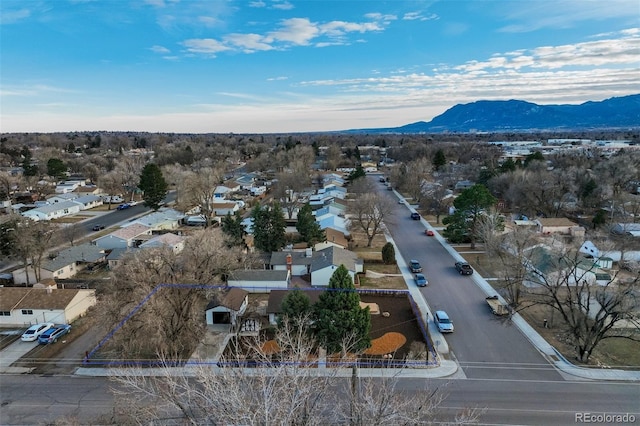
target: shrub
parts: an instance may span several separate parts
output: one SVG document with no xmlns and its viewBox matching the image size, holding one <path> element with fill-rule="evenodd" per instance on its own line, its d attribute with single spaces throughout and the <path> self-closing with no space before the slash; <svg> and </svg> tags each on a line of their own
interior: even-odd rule
<svg viewBox="0 0 640 426">
<path fill-rule="evenodd" d="M 382 259 L 383 263 L 388 264 L 394 264 L 395 262 L 395 249 L 392 243 L 388 242 L 383 246 L 382 251 Z"/>
</svg>

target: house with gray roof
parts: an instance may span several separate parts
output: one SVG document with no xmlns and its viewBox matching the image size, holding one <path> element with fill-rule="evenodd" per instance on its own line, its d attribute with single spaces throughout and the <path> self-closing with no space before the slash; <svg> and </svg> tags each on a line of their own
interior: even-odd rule
<svg viewBox="0 0 640 426">
<path fill-rule="evenodd" d="M 301 276 L 310 274 L 311 265 L 313 258 L 313 250 L 309 248 L 302 251 L 282 251 L 272 252 L 269 264 L 273 270 L 284 271 L 289 270 L 292 276 Z"/>
<path fill-rule="evenodd" d="M 152 230 L 150 227 L 136 223 L 123 228 L 121 228 L 111 233 L 93 240 L 94 244 L 105 249 L 123 248 L 132 247 L 138 247 L 141 243 L 150 239 L 152 234 Z"/>
<path fill-rule="evenodd" d="M 59 203 L 50 204 L 39 207 L 23 212 L 22 215 L 35 221 L 42 220 L 51 220 L 79 213 L 81 209 L 79 204 L 72 201 L 57 202 Z"/>
<path fill-rule="evenodd" d="M 55 255 L 42 261 L 39 270 L 41 280 L 46 279 L 66 279 L 71 278 L 79 272 L 83 270 L 106 262 L 106 253 L 103 248 L 90 244 L 80 244 L 82 245 L 73 246 L 61 251 Z M 19 268 L 12 272 L 13 278 L 15 284 L 27 284 L 26 274 L 29 273 L 29 283 L 36 283 L 35 272 L 30 265 L 25 272 L 25 268 Z"/>
<path fill-rule="evenodd" d="M 169 230 L 177 229 L 180 225 L 180 223 L 185 216 L 184 214 L 173 209 L 167 208 L 162 208 L 157 211 L 145 215 L 131 222 L 131 224 L 141 224 L 152 229 L 152 231 Z"/>
<path fill-rule="evenodd" d="M 611 232 L 615 234 L 622 235 L 630 235 L 634 237 L 640 237 L 640 223 L 617 223 L 612 227 Z"/>
<path fill-rule="evenodd" d="M 331 277 L 335 271 L 340 265 L 344 265 L 347 269 L 352 279 L 355 280 L 355 274 L 363 272 L 363 260 L 358 258 L 357 254 L 351 251 L 334 246 L 331 246 L 321 250 L 314 252 L 310 269 L 311 279 L 311 285 L 315 287 L 318 286 L 328 286 Z"/>
<path fill-rule="evenodd" d="M 87 210 L 103 205 L 103 200 L 100 196 L 91 194 L 85 194 L 87 195 L 82 195 L 72 200 L 73 202 L 77 203 L 81 206 L 81 210 Z"/>
<path fill-rule="evenodd" d="M 157 248 L 161 248 L 165 247 L 171 249 L 175 254 L 179 253 L 183 250 L 185 243 L 186 238 L 182 236 L 171 233 L 167 233 L 159 235 L 153 237 L 149 240 L 140 244 L 139 249 Z"/>
<path fill-rule="evenodd" d="M 109 269 L 113 269 L 117 267 L 121 262 L 124 257 L 132 254 L 141 249 L 133 247 L 129 247 L 127 248 L 117 248 L 110 250 L 106 258 L 108 265 Z"/>
<path fill-rule="evenodd" d="M 47 203 L 50 204 L 67 201 L 71 201 L 79 197 L 80 195 L 81 194 L 70 192 L 66 193 L 59 193 L 46 198 Z"/>
<path fill-rule="evenodd" d="M 241 288 L 252 293 L 268 293 L 274 289 L 287 289 L 290 283 L 291 273 L 287 270 L 238 270 L 230 272 L 227 284 L 231 287 Z"/>
</svg>

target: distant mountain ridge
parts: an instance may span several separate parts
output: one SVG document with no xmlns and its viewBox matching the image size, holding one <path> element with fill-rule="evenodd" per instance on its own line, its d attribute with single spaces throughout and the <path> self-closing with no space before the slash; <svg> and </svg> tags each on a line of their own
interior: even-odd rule
<svg viewBox="0 0 640 426">
<path fill-rule="evenodd" d="M 421 121 L 394 128 L 352 130 L 351 132 L 384 133 L 407 133 L 482 132 L 584 130 L 622 128 L 640 128 L 640 94 L 610 98 L 599 102 L 591 101 L 578 105 L 540 105 L 520 100 L 494 101 L 482 100 L 466 104 L 458 104 L 427 122 Z"/>
</svg>

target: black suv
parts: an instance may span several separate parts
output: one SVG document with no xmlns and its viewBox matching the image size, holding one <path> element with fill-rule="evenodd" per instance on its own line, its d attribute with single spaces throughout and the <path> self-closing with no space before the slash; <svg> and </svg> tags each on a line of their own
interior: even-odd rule
<svg viewBox="0 0 640 426">
<path fill-rule="evenodd" d="M 423 269 L 419 262 L 416 260 L 411 259 L 410 262 L 409 267 L 410 265 L 410 271 L 413 273 L 418 273 L 423 271 Z"/>
<path fill-rule="evenodd" d="M 420 216 L 419 213 L 415 212 L 411 213 L 411 219 L 416 220 L 420 220 Z"/>
<path fill-rule="evenodd" d="M 473 270 L 471 266 L 467 263 L 465 262 L 456 262 L 455 265 L 456 270 L 462 275 L 469 275 L 473 274 Z"/>
<path fill-rule="evenodd" d="M 98 225 L 94 225 L 92 229 L 94 231 L 99 231 L 105 229 L 105 226 L 100 224 L 96 224 Z"/>
</svg>

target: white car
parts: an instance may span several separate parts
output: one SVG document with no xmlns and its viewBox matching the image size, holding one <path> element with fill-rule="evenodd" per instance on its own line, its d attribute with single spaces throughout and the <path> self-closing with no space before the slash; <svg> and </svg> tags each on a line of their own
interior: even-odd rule
<svg viewBox="0 0 640 426">
<path fill-rule="evenodd" d="M 29 342 L 37 340 L 40 335 L 54 326 L 54 323 L 40 323 L 34 325 L 30 327 L 22 334 L 21 339 L 22 341 Z"/>
<path fill-rule="evenodd" d="M 441 333 L 450 333 L 454 331 L 454 326 L 448 315 L 445 311 L 440 310 L 435 312 L 434 320 L 438 328 Z"/>
</svg>

